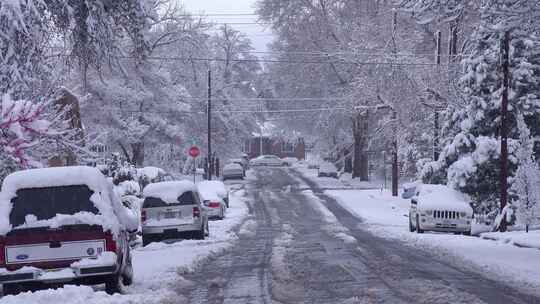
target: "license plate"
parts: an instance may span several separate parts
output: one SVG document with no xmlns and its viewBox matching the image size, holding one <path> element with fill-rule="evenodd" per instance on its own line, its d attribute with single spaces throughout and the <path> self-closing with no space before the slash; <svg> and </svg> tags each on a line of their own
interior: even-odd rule
<svg viewBox="0 0 540 304">
<path fill-rule="evenodd" d="M 448 226 L 452 225 L 451 224 L 451 221 L 445 220 L 443 221 L 443 225 Z"/>
<path fill-rule="evenodd" d="M 170 219 L 175 218 L 180 216 L 180 212 L 165 212 L 163 216 L 166 219 Z"/>
</svg>

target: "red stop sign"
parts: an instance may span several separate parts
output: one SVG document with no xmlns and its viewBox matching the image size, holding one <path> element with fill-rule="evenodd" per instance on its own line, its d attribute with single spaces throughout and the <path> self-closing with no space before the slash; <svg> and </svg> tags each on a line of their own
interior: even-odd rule
<svg viewBox="0 0 540 304">
<path fill-rule="evenodd" d="M 192 146 L 191 148 L 190 146 L 189 152 L 188 152 L 190 156 L 195 158 L 196 157 L 200 155 L 200 149 L 196 146 Z"/>
</svg>

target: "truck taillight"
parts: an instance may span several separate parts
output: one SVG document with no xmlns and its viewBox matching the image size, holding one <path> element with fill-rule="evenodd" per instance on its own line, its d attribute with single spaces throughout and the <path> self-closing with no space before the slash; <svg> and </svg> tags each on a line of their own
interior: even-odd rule
<svg viewBox="0 0 540 304">
<path fill-rule="evenodd" d="M 113 235 L 109 232 L 108 231 L 105 235 L 106 249 L 106 251 L 116 252 L 117 250 L 117 244 L 113 237 Z"/>
<path fill-rule="evenodd" d="M 199 207 L 193 207 L 193 217 L 200 217 L 200 211 Z"/>
<path fill-rule="evenodd" d="M 147 218 L 146 213 L 145 209 L 144 211 L 143 209 L 141 212 L 141 223 L 145 224 L 143 223 L 145 223 Z"/>
</svg>

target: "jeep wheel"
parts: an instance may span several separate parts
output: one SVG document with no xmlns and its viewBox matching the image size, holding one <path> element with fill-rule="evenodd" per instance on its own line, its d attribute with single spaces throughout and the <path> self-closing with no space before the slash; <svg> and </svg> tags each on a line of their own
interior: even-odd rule
<svg viewBox="0 0 540 304">
<path fill-rule="evenodd" d="M 462 234 L 466 236 L 471 236 L 472 232 L 471 234 L 471 230 L 469 230 L 465 232 Z"/>
<path fill-rule="evenodd" d="M 105 290 L 107 294 L 112 295 L 116 293 L 121 293 L 122 289 L 121 283 L 121 279 L 119 274 L 114 274 L 107 278 L 105 282 Z"/>
<path fill-rule="evenodd" d="M 424 233 L 424 229 L 423 231 L 420 227 L 420 222 L 419 217 L 417 214 L 416 221 L 416 230 L 418 234 L 420 234 Z"/>
<path fill-rule="evenodd" d="M 414 232 L 415 230 L 415 228 L 412 223 L 412 221 L 409 217 L 409 230 L 410 232 Z"/>
</svg>

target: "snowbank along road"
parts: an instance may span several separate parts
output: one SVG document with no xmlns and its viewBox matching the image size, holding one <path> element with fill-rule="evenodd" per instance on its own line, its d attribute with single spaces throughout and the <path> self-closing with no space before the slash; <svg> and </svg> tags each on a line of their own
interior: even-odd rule
<svg viewBox="0 0 540 304">
<path fill-rule="evenodd" d="M 305 180 L 292 170 L 277 168 L 262 168 L 257 171 L 257 178 L 245 187 L 254 200 L 249 203 L 250 217 L 240 229 L 238 243 L 223 255 L 212 259 L 192 274 L 185 275 L 183 279 L 191 282 L 192 288 L 179 291 L 193 303 L 427 303 L 540 303 L 540 299 L 511 288 L 419 250 L 408 247 L 400 243 L 380 238 L 360 228 L 359 220 L 328 197 L 309 180 Z"/>
</svg>

